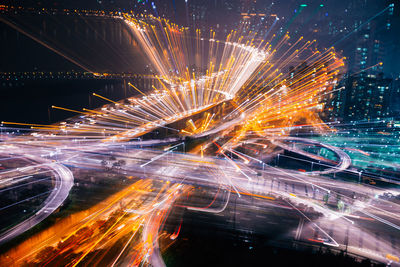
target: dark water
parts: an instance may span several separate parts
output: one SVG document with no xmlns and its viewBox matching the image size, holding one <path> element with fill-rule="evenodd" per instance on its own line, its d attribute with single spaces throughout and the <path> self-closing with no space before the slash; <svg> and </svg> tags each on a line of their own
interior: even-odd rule
<svg viewBox="0 0 400 267">
<path fill-rule="evenodd" d="M 52 109 L 52 105 L 78 110 L 80 111 L 84 108 L 95 108 L 107 103 L 91 94 L 95 92 L 106 97 L 116 100 L 132 95 L 132 91 L 125 91 L 122 80 L 64 80 L 42 81 L 25 81 L 19 86 L 3 89 L 0 93 L 0 120 L 5 121 L 46 124 L 55 122 L 77 115 L 76 113 Z"/>
</svg>

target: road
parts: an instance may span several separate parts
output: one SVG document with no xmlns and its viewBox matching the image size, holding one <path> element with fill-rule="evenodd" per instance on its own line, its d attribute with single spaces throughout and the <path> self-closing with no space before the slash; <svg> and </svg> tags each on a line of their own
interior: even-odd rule
<svg viewBox="0 0 400 267">
<path fill-rule="evenodd" d="M 73 177 L 68 168 L 100 169 L 105 167 L 101 163 L 115 157 L 114 161 L 125 160 L 125 165 L 113 167 L 111 171 L 127 175 L 178 185 L 207 189 L 208 194 L 198 193 L 184 205 L 188 212 L 210 214 L 220 227 L 234 224 L 236 229 L 241 233 L 256 232 L 264 234 L 276 231 L 273 225 L 278 224 L 280 233 L 279 240 L 286 242 L 296 241 L 311 245 L 323 246 L 346 250 L 357 255 L 370 257 L 381 262 L 389 262 L 386 258 L 387 254 L 399 256 L 397 252 L 400 241 L 400 205 L 382 198 L 383 194 L 388 192 L 399 194 L 395 189 L 383 189 L 369 185 L 329 179 L 319 173 L 314 175 L 267 166 L 248 165 L 240 161 L 189 154 L 176 153 L 174 146 L 162 150 L 135 148 L 135 142 L 117 144 L 100 144 L 96 146 L 66 145 L 64 147 L 21 145 L 18 152 L 41 165 L 52 169 L 57 174 L 55 189 L 36 215 L 20 224 L 2 237 L 4 242 L 18 235 L 44 219 L 62 203 L 73 183 Z M 170 192 L 164 191 L 160 196 L 162 200 L 138 209 L 127 209 L 126 212 L 145 216 L 149 216 L 160 210 L 168 210 L 182 193 L 172 196 Z M 160 263 L 157 234 L 152 230 L 151 243 L 144 242 L 151 246 L 140 250 L 140 259 L 148 258 L 155 248 L 155 254 L 149 260 Z M 87 250 L 95 249 L 97 244 L 84 246 Z M 119 261 L 124 262 L 123 256 Z"/>
<path fill-rule="evenodd" d="M 153 179 L 204 187 L 211 191 L 216 189 L 227 190 L 232 194 L 228 199 L 227 194 L 218 194 L 216 203 L 220 204 L 205 208 L 206 204 L 197 199 L 187 207 L 187 210 L 217 214 L 223 213 L 227 207 L 231 207 L 233 199 L 243 199 L 248 196 L 265 200 L 261 207 L 252 207 L 252 202 L 241 204 L 243 209 L 254 210 L 260 224 L 254 231 L 262 233 L 263 218 L 268 221 L 269 215 L 259 214 L 266 206 L 274 209 L 283 210 L 275 220 L 294 220 L 298 226 L 294 232 L 290 230 L 285 234 L 298 241 L 320 245 L 330 246 L 337 249 L 345 249 L 349 252 L 362 256 L 368 256 L 385 263 L 387 254 L 396 254 L 397 245 L 400 241 L 400 206 L 393 202 L 387 201 L 381 198 L 387 190 L 364 184 L 358 184 L 338 180 L 334 180 L 318 175 L 311 176 L 305 173 L 281 169 L 269 166 L 255 171 L 240 162 L 235 162 L 243 171 L 238 171 L 228 160 L 184 154 L 140 149 L 135 149 L 127 153 L 114 151 L 113 156 L 127 160 L 125 165 L 120 171 Z M 99 167 L 102 155 L 92 155 L 98 162 L 90 160 L 84 162 L 72 159 L 69 163 L 76 166 Z M 308 215 L 298 207 L 308 207 L 311 213 L 318 216 L 312 219 L 307 219 Z M 237 214 L 237 220 L 245 222 L 249 217 Z M 344 203 L 342 209 L 337 208 L 340 200 Z M 284 199 L 277 202 L 271 201 L 269 197 L 276 199 Z M 291 210 L 296 216 L 287 214 L 286 210 Z M 145 169 L 139 166 L 149 162 Z M 299 224 L 299 214 L 303 223 Z M 267 226 L 263 231 L 270 231 Z M 156 156 L 160 159 L 152 161 Z M 243 229 L 250 227 L 245 225 Z"/>
<path fill-rule="evenodd" d="M 275 137 L 271 138 L 264 138 L 269 142 L 278 147 L 280 147 L 288 151 L 294 152 L 298 154 L 317 161 L 326 160 L 321 157 L 298 148 L 295 145 L 291 146 L 281 141 L 294 141 L 307 144 L 310 144 L 325 148 L 333 152 L 337 156 L 338 160 L 337 164 L 334 166 L 326 166 L 327 168 L 321 171 L 312 170 L 309 174 L 316 175 L 320 175 L 338 172 L 341 172 L 348 169 L 351 165 L 351 159 L 347 153 L 340 149 L 336 147 L 316 141 L 311 139 L 298 137 Z M 246 143 L 250 143 L 255 142 L 260 139 L 251 139 L 246 141 Z"/>
<path fill-rule="evenodd" d="M 20 223 L 4 232 L 0 236 L 0 245 L 20 235 L 35 226 L 41 222 L 58 209 L 68 196 L 71 189 L 74 183 L 74 178 L 72 173 L 69 169 L 62 165 L 40 157 L 33 155 L 21 153 L 22 151 L 15 149 L 13 154 L 16 155 L 19 151 L 21 156 L 29 160 L 38 164 L 42 168 L 50 169 L 53 173 L 54 177 L 54 188 L 44 202 L 39 210 L 32 216 Z M 22 172 L 39 167 L 37 165 L 19 168 L 19 172 Z M 3 175 L 8 172 L 2 172 Z"/>
</svg>

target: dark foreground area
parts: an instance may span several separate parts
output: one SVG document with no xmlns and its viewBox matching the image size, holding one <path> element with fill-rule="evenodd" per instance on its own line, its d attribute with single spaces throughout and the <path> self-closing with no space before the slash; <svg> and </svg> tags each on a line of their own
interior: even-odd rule
<svg viewBox="0 0 400 267">
<path fill-rule="evenodd" d="M 334 253 L 328 250 L 308 249 L 294 249 L 282 248 L 265 245 L 256 245 L 253 247 L 249 243 L 234 241 L 229 238 L 213 237 L 211 232 L 209 235 L 197 235 L 192 233 L 191 235 L 181 236 L 179 241 L 166 250 L 163 257 L 167 266 L 175 267 L 186 266 L 384 266 L 386 265 L 373 263 L 368 258 L 361 261 L 344 253 Z"/>
<path fill-rule="evenodd" d="M 354 256 L 345 251 L 337 250 L 328 246 L 294 240 L 290 233 L 297 227 L 299 218 L 296 211 L 279 207 L 279 199 L 274 200 L 274 207 L 265 200 L 243 196 L 239 198 L 232 197 L 231 202 L 222 212 L 216 213 L 191 211 L 178 205 L 174 208 L 165 225 L 165 230 L 170 233 L 179 231 L 179 235 L 173 244 L 160 242 L 160 247 L 165 264 L 170 267 L 191 266 L 330 266 L 385 266 L 368 259 Z M 306 215 L 315 219 L 318 215 L 314 212 L 310 212 Z"/>
</svg>

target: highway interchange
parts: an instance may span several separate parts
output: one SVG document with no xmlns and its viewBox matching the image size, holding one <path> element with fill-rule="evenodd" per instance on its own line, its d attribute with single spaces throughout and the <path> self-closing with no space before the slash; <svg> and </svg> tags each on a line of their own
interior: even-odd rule
<svg viewBox="0 0 400 267">
<path fill-rule="evenodd" d="M 278 221 L 285 222 L 278 240 L 290 243 L 294 240 L 310 245 L 320 245 L 330 247 L 381 262 L 396 262 L 400 241 L 400 205 L 382 198 L 385 193 L 399 194 L 396 190 L 381 188 L 370 185 L 331 179 L 321 175 L 327 172 L 341 172 L 344 166 L 349 166 L 347 157 L 340 153 L 338 164 L 321 172 L 302 172 L 261 164 L 254 159 L 252 164 L 246 164 L 242 162 L 219 157 L 202 156 L 174 151 L 183 145 L 180 141 L 171 138 L 169 147 L 164 143 L 164 150 L 145 147 L 155 142 L 135 141 L 117 144 L 102 144 L 86 146 L 81 144 L 70 145 L 63 147 L 30 145 L 22 142 L 8 143 L 6 147 L 2 146 L 3 150 L 13 151 L 13 155 L 23 155 L 36 164 L 19 171 L 26 171 L 30 168 L 42 167 L 51 169 L 54 177 L 54 189 L 34 215 L 1 235 L 1 242 L 5 242 L 26 231 L 47 217 L 62 204 L 73 184 L 74 178 L 70 169 L 86 169 L 101 170 L 112 155 L 117 160 L 123 159 L 125 163 L 112 171 L 127 175 L 184 186 L 190 188 L 195 187 L 205 188 L 215 194 L 214 201 L 208 204 L 209 198 L 201 195 L 185 204 L 188 212 L 200 212 L 216 218 L 222 217 L 220 223 L 230 225 L 234 220 L 237 231 L 263 233 L 268 234 Z M 146 211 L 128 210 L 132 213 L 140 214 L 167 207 L 163 201 Z M 160 262 L 160 257 L 152 256 L 151 261 Z M 16 170 L 8 170 L 0 174 L 4 175 Z M 303 138 L 306 143 L 316 143 Z M 153 246 L 158 249 L 158 242 Z M 40 159 L 33 155 L 41 155 Z M 256 205 L 252 199 L 256 199 Z"/>
<path fill-rule="evenodd" d="M 347 253 L 388 265 L 399 266 L 400 236 L 400 204 L 396 198 L 400 193 L 396 184 L 372 184 L 363 182 L 361 172 L 353 169 L 351 158 L 345 151 L 327 143 L 289 135 L 300 121 L 311 127 L 324 124 L 318 115 L 326 95 L 335 89 L 345 62 L 332 46 L 322 52 L 312 48 L 316 40 L 308 41 L 302 37 L 292 43 L 288 34 L 275 34 L 264 44 L 256 39 L 257 31 L 243 29 L 244 38 L 236 31 L 229 34 L 225 42 L 213 38 L 191 38 L 185 29 L 157 17 L 119 13 L 108 15 L 125 24 L 155 68 L 159 85 L 148 95 L 129 82 L 129 87 L 144 96 L 127 98 L 119 103 L 93 92 L 93 96 L 110 103 L 96 110 L 88 109 L 76 110 L 55 106 L 51 108 L 79 114 L 73 118 L 53 125 L 1 122 L 0 161 L 4 162 L 18 158 L 26 162 L 26 166 L 0 165 L 0 192 L 7 192 L 16 202 L 0 207 L 4 217 L 8 208 L 31 202 L 37 198 L 43 200 L 29 216 L 19 218 L 13 225 L 0 233 L 0 244 L 4 249 L 0 259 L 1 265 L 78 266 L 164 266 L 162 250 L 179 241 L 180 233 L 188 228 L 217 235 L 232 234 L 248 242 L 257 235 L 276 245 L 291 247 L 301 246 Z M 59 211 L 64 204 L 67 211 L 73 204 L 66 202 L 69 197 L 91 202 L 86 196 L 97 186 L 116 186 L 118 178 L 125 188 L 108 194 L 98 194 L 100 199 L 89 207 L 62 217 Z M 31 190 L 36 178 L 51 181 L 50 190 L 28 197 L 22 193 Z M 297 143 L 323 148 L 335 155 L 335 161 L 297 148 Z M 206 75 L 191 70 L 193 53 L 204 56 Z M 283 157 L 311 167 L 298 169 L 273 163 Z M 159 134 L 159 129 L 173 135 L 171 138 L 142 140 L 146 135 Z M 197 126 L 191 118 L 209 112 Z M 349 179 L 341 179 L 339 173 L 352 173 Z M 184 138 L 183 129 L 190 129 L 190 138 Z M 304 60 L 291 72 L 284 71 Z M 202 55 L 205 46 L 210 48 L 209 54 Z M 189 152 L 185 147 L 197 143 Z M 79 189 L 79 196 L 73 194 L 73 189 Z M 46 171 L 46 178 L 36 175 Z M 4 20 L 12 28 L 18 27 Z M 193 52 L 192 47 L 202 48 Z M 45 225 L 52 218 L 53 224 Z M 20 128 L 24 134 L 16 134 Z"/>
</svg>

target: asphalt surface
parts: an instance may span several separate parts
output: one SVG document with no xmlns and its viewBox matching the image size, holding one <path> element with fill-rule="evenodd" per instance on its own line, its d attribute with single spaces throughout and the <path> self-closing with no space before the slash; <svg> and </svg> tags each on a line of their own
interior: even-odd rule
<svg viewBox="0 0 400 267">
<path fill-rule="evenodd" d="M 388 262 L 387 254 L 397 256 L 400 242 L 400 205 L 382 198 L 384 193 L 397 191 L 384 189 L 365 184 L 359 184 L 326 178 L 318 173 L 304 173 L 267 166 L 252 168 L 242 162 L 212 157 L 203 157 L 189 154 L 175 153 L 173 147 L 164 151 L 141 148 L 132 148 L 129 144 L 108 146 L 104 145 L 86 147 L 78 145 L 59 147 L 56 154 L 54 147 L 33 147 L 25 145 L 23 155 L 33 161 L 52 169 L 55 174 L 55 189 L 46 200 L 40 210 L 33 216 L 2 235 L 1 242 L 5 242 L 22 233 L 43 220 L 61 205 L 73 184 L 73 176 L 67 167 L 93 169 L 98 170 L 104 168 L 104 162 L 111 162 L 110 156 L 126 162 L 123 166 L 114 167 L 113 171 L 124 174 L 205 188 L 211 192 L 219 191 L 211 205 L 209 196 L 205 198 L 201 196 L 192 203 L 186 203 L 186 211 L 204 214 L 204 220 L 221 228 L 233 229 L 241 233 L 254 233 L 267 236 L 271 233 L 280 233 L 273 240 L 281 242 L 301 242 L 317 246 L 323 246 L 346 251 L 382 262 Z M 155 262 L 160 262 L 160 257 L 156 251 L 153 257 Z M 337 208 L 340 200 L 342 207 Z M 39 156 L 27 156 L 34 154 Z"/>
<path fill-rule="evenodd" d="M 38 224 L 44 220 L 56 210 L 58 209 L 68 196 L 71 189 L 74 183 L 74 178 L 72 172 L 67 168 L 61 164 L 55 163 L 37 156 L 26 154 L 20 154 L 34 163 L 35 161 L 39 166 L 35 165 L 21 168 L 17 171 L 22 172 L 39 167 L 49 169 L 52 171 L 54 179 L 54 188 L 47 197 L 38 211 L 32 216 L 27 219 L 4 232 L 0 236 L 0 244 L 3 244 L 25 232 Z"/>
</svg>

